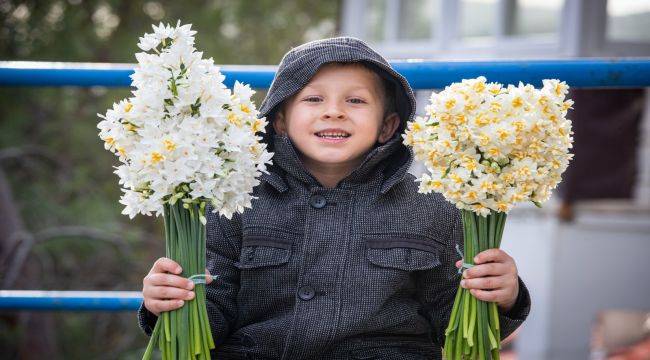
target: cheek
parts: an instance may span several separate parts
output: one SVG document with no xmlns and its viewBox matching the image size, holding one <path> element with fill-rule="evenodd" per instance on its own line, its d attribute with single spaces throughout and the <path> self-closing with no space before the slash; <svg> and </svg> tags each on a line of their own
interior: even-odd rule
<svg viewBox="0 0 650 360">
<path fill-rule="evenodd" d="M 289 114 L 288 113 L 287 122 L 287 128 L 290 133 L 304 132 L 310 130 L 310 125 L 312 116 L 308 110 L 304 109 L 296 109 Z"/>
<path fill-rule="evenodd" d="M 378 114 L 372 113 L 367 113 L 363 118 L 367 120 L 360 122 L 358 126 L 368 132 L 375 134 L 381 131 L 382 124 L 382 120 Z"/>
</svg>

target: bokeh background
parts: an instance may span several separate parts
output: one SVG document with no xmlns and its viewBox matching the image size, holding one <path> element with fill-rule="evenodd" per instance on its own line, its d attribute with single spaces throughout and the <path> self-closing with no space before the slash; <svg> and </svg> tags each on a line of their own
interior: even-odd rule
<svg viewBox="0 0 650 360">
<path fill-rule="evenodd" d="M 0 0 L 0 61 L 135 63 L 137 39 L 159 22 L 192 24 L 197 33 L 196 47 L 218 64 L 276 65 L 287 50 L 306 41 L 337 35 L 349 35 L 363 38 L 389 59 L 421 58 L 447 60 L 481 60 L 650 56 L 650 0 L 402 0 L 182 1 L 54 0 L 22 1 Z M 571 95 L 574 99 L 575 159 L 556 194 L 542 210 L 524 204 L 510 214 L 502 246 L 515 257 L 521 275 L 531 290 L 533 305 L 529 319 L 504 347 L 504 356 L 523 359 L 620 359 L 650 343 L 650 264 L 650 147 L 649 102 L 646 89 L 576 89 Z M 118 178 L 112 173 L 116 160 L 97 137 L 97 113 L 104 113 L 114 102 L 129 95 L 129 89 L 100 87 L 0 87 L 0 289 L 85 290 L 138 290 L 153 261 L 164 253 L 161 219 L 138 216 L 132 221 L 120 213 Z M 148 339 L 138 329 L 134 312 L 48 312 L 0 311 L 0 359 L 139 359 Z M 422 112 L 432 90 L 418 90 L 418 113 Z M 265 92 L 260 88 L 254 98 L 259 105 Z M 421 164 L 414 163 L 411 173 L 421 174 Z"/>
</svg>

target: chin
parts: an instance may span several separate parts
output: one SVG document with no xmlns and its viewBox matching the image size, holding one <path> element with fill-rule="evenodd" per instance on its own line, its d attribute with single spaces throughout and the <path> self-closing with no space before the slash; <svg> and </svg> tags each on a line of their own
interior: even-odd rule
<svg viewBox="0 0 650 360">
<path fill-rule="evenodd" d="M 344 163 L 349 161 L 353 158 L 350 156 L 320 156 L 315 158 L 318 162 L 322 163 L 331 164 L 335 164 Z"/>
</svg>

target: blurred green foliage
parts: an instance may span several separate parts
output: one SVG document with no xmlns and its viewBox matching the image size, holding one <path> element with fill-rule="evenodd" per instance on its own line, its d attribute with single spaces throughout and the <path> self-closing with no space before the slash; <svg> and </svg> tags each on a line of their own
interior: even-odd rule
<svg viewBox="0 0 650 360">
<path fill-rule="evenodd" d="M 45 156 L 21 156 L 0 162 L 10 184 L 15 206 L 27 230 L 35 234 L 51 231 L 62 233 L 32 247 L 21 273 L 39 274 L 34 278 L 17 278 L 11 289 L 80 290 L 140 290 L 142 280 L 156 257 L 164 255 L 162 220 L 140 216 L 131 221 L 121 213 L 120 193 L 113 166 L 117 164 L 116 158 L 105 150 L 97 135 L 97 113 L 104 113 L 115 102 L 129 95 L 128 88 L 48 88 L 0 87 L 0 151 L 36 149 Z M 277 64 L 287 49 L 309 40 L 336 35 L 341 2 L 312 0 L 296 1 L 225 1 L 119 1 L 115 0 L 21 1 L 0 0 L 0 60 L 134 63 L 138 38 L 159 22 L 192 24 L 197 33 L 196 47 L 218 64 Z M 56 325 L 53 348 L 48 349 L 51 358 L 90 358 L 95 359 L 138 358 L 147 342 L 137 326 L 135 313 L 68 313 L 53 313 Z M 17 320 L 15 313 L 0 313 L 0 351 L 4 358 L 25 358 L 25 348 L 30 329 Z M 92 228 L 108 237 L 108 241 L 62 231 L 71 226 Z M 264 92 L 260 92 L 254 97 L 259 106 Z"/>
</svg>

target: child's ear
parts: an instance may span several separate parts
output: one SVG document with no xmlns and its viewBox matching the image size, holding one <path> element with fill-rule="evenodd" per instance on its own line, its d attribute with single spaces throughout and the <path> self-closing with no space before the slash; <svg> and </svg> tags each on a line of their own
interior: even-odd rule
<svg viewBox="0 0 650 360">
<path fill-rule="evenodd" d="M 285 117 L 282 110 L 280 110 L 274 115 L 274 119 L 272 124 L 276 134 L 283 135 L 287 134 L 286 133 L 286 126 Z"/>
<path fill-rule="evenodd" d="M 378 140 L 380 143 L 384 143 L 390 139 L 393 135 L 396 130 L 399 126 L 400 122 L 400 117 L 395 111 L 385 117 L 380 132 Z"/>
</svg>

